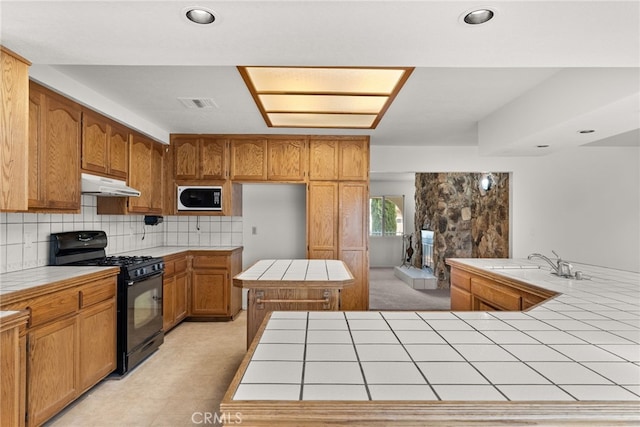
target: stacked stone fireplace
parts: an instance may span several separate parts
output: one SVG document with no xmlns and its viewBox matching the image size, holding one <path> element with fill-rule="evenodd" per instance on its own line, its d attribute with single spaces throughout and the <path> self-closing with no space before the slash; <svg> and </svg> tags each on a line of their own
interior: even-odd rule
<svg viewBox="0 0 640 427">
<path fill-rule="evenodd" d="M 509 173 L 493 173 L 495 184 L 490 190 L 482 192 L 478 186 L 482 173 L 417 173 L 415 180 L 416 185 L 415 200 L 415 242 L 421 242 L 421 230 L 434 230 L 433 247 L 433 269 L 438 288 L 446 288 L 450 286 L 448 269 L 445 263 L 445 258 L 507 258 L 509 254 Z M 423 260 L 422 245 L 418 244 L 415 249 L 411 264 L 421 269 Z"/>
</svg>

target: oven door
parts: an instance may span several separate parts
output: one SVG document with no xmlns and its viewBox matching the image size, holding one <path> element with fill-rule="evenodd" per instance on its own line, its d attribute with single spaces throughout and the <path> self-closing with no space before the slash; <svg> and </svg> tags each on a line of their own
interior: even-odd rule
<svg viewBox="0 0 640 427">
<path fill-rule="evenodd" d="M 127 285 L 127 340 L 126 347 L 127 353 L 129 353 L 162 329 L 162 273 L 155 275 L 136 282 L 129 282 Z"/>
</svg>

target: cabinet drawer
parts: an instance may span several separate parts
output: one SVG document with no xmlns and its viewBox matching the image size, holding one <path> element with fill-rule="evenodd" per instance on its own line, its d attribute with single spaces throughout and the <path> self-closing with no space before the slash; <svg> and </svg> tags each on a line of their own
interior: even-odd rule
<svg viewBox="0 0 640 427">
<path fill-rule="evenodd" d="M 506 310 L 521 310 L 521 297 L 519 294 L 511 292 L 507 289 L 498 285 L 479 279 L 473 278 L 471 281 L 471 291 L 474 296 L 486 301 L 492 306 Z"/>
<path fill-rule="evenodd" d="M 465 290 L 470 292 L 471 288 L 471 275 L 463 271 L 456 269 L 452 269 L 451 274 L 451 285 Z"/>
<path fill-rule="evenodd" d="M 81 308 L 87 307 L 102 301 L 104 301 L 114 297 L 116 293 L 116 278 L 108 279 L 102 280 L 94 284 L 83 286 L 80 291 L 80 304 Z"/>
<path fill-rule="evenodd" d="M 216 256 L 194 256 L 193 261 L 193 268 L 226 268 L 228 256 L 224 255 L 218 255 Z"/>
<path fill-rule="evenodd" d="M 31 310 L 30 328 L 32 327 L 46 323 L 57 318 L 77 312 L 79 305 L 79 295 L 77 288 L 53 293 L 28 301 L 28 306 Z"/>
</svg>

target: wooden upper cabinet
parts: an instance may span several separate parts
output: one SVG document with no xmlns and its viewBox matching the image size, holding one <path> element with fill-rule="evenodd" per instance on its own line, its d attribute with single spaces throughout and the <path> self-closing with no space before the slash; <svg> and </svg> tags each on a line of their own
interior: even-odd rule
<svg viewBox="0 0 640 427">
<path fill-rule="evenodd" d="M 57 210 L 71 212 L 78 212 L 80 208 L 80 152 L 81 130 L 81 109 L 79 105 L 33 82 L 30 82 L 29 130 L 34 132 L 29 135 L 29 153 L 35 156 L 30 159 L 29 200 L 29 208 L 37 211 L 48 210 Z"/>
<path fill-rule="evenodd" d="M 163 202 L 163 158 L 166 147 L 165 145 L 154 141 L 152 141 L 151 148 L 151 157 L 150 180 L 150 203 L 148 213 L 155 214 L 162 214 L 164 205 Z"/>
<path fill-rule="evenodd" d="M 341 140 L 339 144 L 339 154 L 338 158 L 339 166 L 339 180 L 368 180 L 369 174 L 369 142 L 368 138 L 359 138 L 357 139 Z"/>
<path fill-rule="evenodd" d="M 369 174 L 369 137 L 333 137 L 312 137 L 309 141 L 309 180 L 315 180 L 367 181 Z"/>
<path fill-rule="evenodd" d="M 306 173 L 307 157 L 306 150 L 307 144 L 305 138 L 288 138 L 286 139 L 269 139 L 267 145 L 268 154 L 267 161 L 267 180 L 272 181 L 304 181 Z"/>
<path fill-rule="evenodd" d="M 127 176 L 128 156 L 128 130 L 107 118 L 89 110 L 83 110 L 82 157 L 82 169 L 87 172 L 94 173 L 126 181 Z"/>
<path fill-rule="evenodd" d="M 129 131 L 126 127 L 113 122 L 108 125 L 108 134 L 107 132 L 108 142 L 108 171 L 109 175 L 115 178 L 127 181 L 128 176 L 129 158 Z"/>
<path fill-rule="evenodd" d="M 129 198 L 129 204 L 128 208 L 129 212 L 140 213 L 147 213 L 151 204 L 151 159 L 152 141 L 138 134 L 132 134 L 130 142 L 130 171 L 129 182 L 130 186 L 141 192 L 140 197 L 133 197 Z"/>
<path fill-rule="evenodd" d="M 28 204 L 28 162 L 29 92 L 28 70 L 30 63 L 16 54 L 0 46 L 0 102 L 2 106 L 0 113 L 0 164 L 0 211 L 7 210 L 27 210 Z"/>
<path fill-rule="evenodd" d="M 108 166 L 107 149 L 107 124 L 105 119 L 98 115 L 87 111 L 83 111 L 82 158 L 82 169 L 89 172 L 98 172 L 106 174 Z"/>
<path fill-rule="evenodd" d="M 130 145 L 130 155 L 131 165 L 129 173 L 129 178 L 130 186 L 140 191 L 141 193 L 140 197 L 129 197 L 128 212 L 132 213 L 149 214 L 162 214 L 163 210 L 163 167 L 164 145 L 151 140 L 139 134 L 132 134 Z"/>
<path fill-rule="evenodd" d="M 227 178 L 228 172 L 228 159 L 227 151 L 228 141 L 226 138 L 191 136 L 172 136 L 171 143 L 174 147 L 174 167 L 176 180 L 223 180 Z"/>
<path fill-rule="evenodd" d="M 266 138 L 254 138 L 250 139 L 231 139 L 231 180 L 262 181 L 267 180 L 267 142 Z"/>
<path fill-rule="evenodd" d="M 309 180 L 338 180 L 338 142 L 333 139 L 321 139 L 311 138 L 309 141 Z"/>
</svg>

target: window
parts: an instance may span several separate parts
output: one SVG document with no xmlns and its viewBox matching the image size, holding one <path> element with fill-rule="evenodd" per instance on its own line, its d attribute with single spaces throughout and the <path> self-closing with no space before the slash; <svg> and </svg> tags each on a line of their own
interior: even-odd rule
<svg viewBox="0 0 640 427">
<path fill-rule="evenodd" d="M 402 236 L 404 233 L 403 219 L 404 201 L 404 195 L 398 196 L 375 196 L 370 198 L 370 236 Z"/>
</svg>

